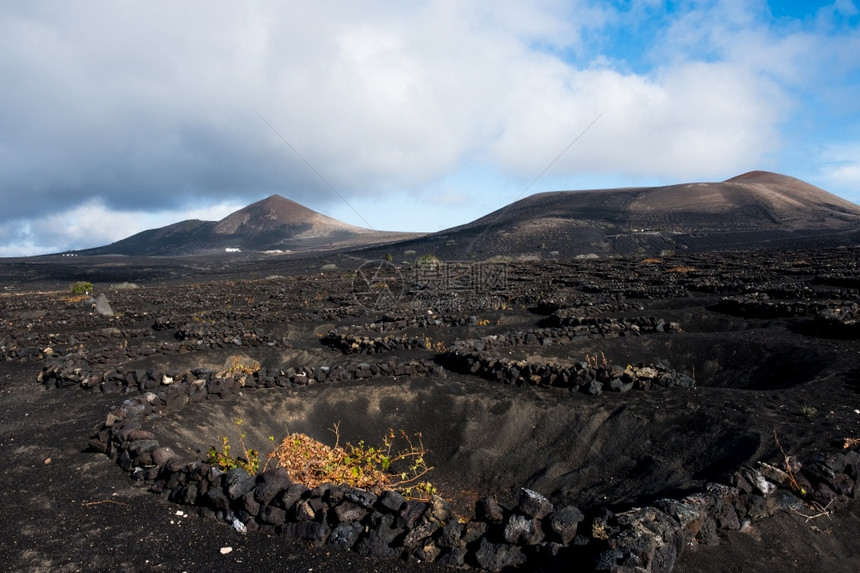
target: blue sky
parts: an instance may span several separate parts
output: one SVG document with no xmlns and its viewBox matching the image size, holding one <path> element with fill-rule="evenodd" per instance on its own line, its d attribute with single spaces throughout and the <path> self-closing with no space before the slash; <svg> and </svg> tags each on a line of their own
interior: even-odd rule
<svg viewBox="0 0 860 573">
<path fill-rule="evenodd" d="M 274 192 L 353 224 L 388 230 L 434 231 L 467 222 L 529 194 L 544 191 L 723 180 L 756 168 L 795 176 L 860 204 L 860 11 L 856 2 L 677 1 L 486 1 L 436 0 L 405 2 L 207 2 L 33 1 L 0 5 L 0 193 L 5 207 L 0 216 L 0 256 L 30 255 L 103 245 L 143 230 L 190 218 L 214 220 Z"/>
</svg>

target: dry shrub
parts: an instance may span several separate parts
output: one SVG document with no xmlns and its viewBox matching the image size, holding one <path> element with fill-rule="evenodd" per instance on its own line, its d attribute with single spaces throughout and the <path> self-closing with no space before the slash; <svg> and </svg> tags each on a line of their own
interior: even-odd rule
<svg viewBox="0 0 860 573">
<path fill-rule="evenodd" d="M 247 363 L 243 363 L 241 355 L 234 355 L 231 359 L 230 366 L 225 372 L 229 374 L 240 374 L 251 375 L 259 371 L 261 367 L 260 364 L 252 360 Z"/>
<path fill-rule="evenodd" d="M 408 497 L 425 498 L 437 492 L 431 483 L 420 480 L 434 468 L 427 466 L 424 458 L 426 451 L 421 440 L 421 433 L 417 434 L 414 441 L 404 431 L 400 432 L 399 441 L 393 429 L 389 429 L 381 447 L 368 446 L 361 440 L 356 446 L 349 443 L 341 447 L 338 424 L 331 429 L 337 437 L 336 446 L 330 447 L 302 433 L 289 433 L 268 456 L 266 467 L 271 463 L 288 471 L 292 480 L 312 488 L 324 483 L 342 484 L 378 492 L 385 490 L 399 491 Z M 394 442 L 405 444 L 398 449 Z"/>
<path fill-rule="evenodd" d="M 606 368 L 609 366 L 609 362 L 602 351 L 599 359 L 597 354 L 591 355 L 590 356 L 587 352 L 585 356 L 587 365 L 594 369 Z"/>
<path fill-rule="evenodd" d="M 87 294 L 78 294 L 74 295 L 69 295 L 60 297 L 60 300 L 72 304 L 76 304 L 84 301 L 91 298 L 91 296 Z"/>
</svg>

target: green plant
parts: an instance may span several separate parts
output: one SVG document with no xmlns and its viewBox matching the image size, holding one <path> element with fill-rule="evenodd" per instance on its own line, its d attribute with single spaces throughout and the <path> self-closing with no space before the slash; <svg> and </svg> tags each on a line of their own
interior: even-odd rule
<svg viewBox="0 0 860 573">
<path fill-rule="evenodd" d="M 234 355 L 231 360 L 231 364 L 227 371 L 230 374 L 243 374 L 250 375 L 255 373 L 260 370 L 260 364 L 253 361 L 247 364 L 243 363 L 240 355 Z"/>
<path fill-rule="evenodd" d="M 386 489 L 399 491 L 408 497 L 426 498 L 436 493 L 435 486 L 421 479 L 434 468 L 428 466 L 425 459 L 426 452 L 420 433 L 411 439 L 403 430 L 398 436 L 393 429 L 389 429 L 380 447 L 371 446 L 360 440 L 356 445 L 349 443 L 340 447 L 339 424 L 335 424 L 331 430 L 336 434 L 336 443 L 332 448 L 302 433 L 289 433 L 268 456 L 266 467 L 271 463 L 288 470 L 292 480 L 312 488 L 322 483 L 343 484 L 378 492 Z"/>
<path fill-rule="evenodd" d="M 210 446 L 207 458 L 208 463 L 223 470 L 227 470 L 240 467 L 252 475 L 256 474 L 259 468 L 259 451 L 246 447 L 245 441 L 246 433 L 239 433 L 239 441 L 242 452 L 242 457 L 233 457 L 231 454 L 231 445 L 227 436 L 221 436 L 222 446 L 219 452 L 214 446 Z M 243 420 L 238 418 L 235 422 L 237 427 L 242 425 Z"/>
<path fill-rule="evenodd" d="M 811 419 L 815 417 L 818 413 L 817 408 L 807 405 L 803 405 L 801 408 L 801 413 L 805 418 Z"/>
<path fill-rule="evenodd" d="M 416 261 L 416 265 L 421 268 L 425 269 L 434 270 L 438 268 L 442 265 L 442 261 L 439 258 L 432 254 L 426 254 L 419 257 Z"/>
<path fill-rule="evenodd" d="M 75 295 L 84 294 L 88 294 L 92 292 L 93 286 L 91 282 L 85 281 L 77 281 L 70 286 L 70 292 Z"/>
</svg>

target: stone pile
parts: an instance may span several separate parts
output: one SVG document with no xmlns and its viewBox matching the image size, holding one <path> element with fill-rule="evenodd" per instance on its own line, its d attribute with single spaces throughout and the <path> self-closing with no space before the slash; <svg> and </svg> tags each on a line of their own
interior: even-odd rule
<svg viewBox="0 0 860 573">
<path fill-rule="evenodd" d="M 370 323 L 338 327 L 331 332 L 338 334 L 358 334 L 370 332 L 380 333 L 401 331 L 410 328 L 426 328 L 462 326 L 475 324 L 477 318 L 473 316 L 438 314 L 429 314 L 422 313 L 409 316 L 399 316 L 385 315 L 380 319 Z"/>
<path fill-rule="evenodd" d="M 571 316 L 594 316 L 606 313 L 628 311 L 637 311 L 642 309 L 642 304 L 636 301 L 628 300 L 618 296 L 614 297 L 602 297 L 610 300 L 598 299 L 594 297 L 582 296 L 575 297 L 555 297 L 549 298 L 541 297 L 531 309 L 534 313 L 547 316 L 556 313 L 564 313 Z"/>
<path fill-rule="evenodd" d="M 642 316 L 619 318 L 601 318 L 585 316 L 566 310 L 560 310 L 553 314 L 552 318 L 562 327 L 572 327 L 578 332 L 586 331 L 590 334 L 610 335 L 630 332 L 634 334 L 647 333 L 659 333 L 678 332 L 682 330 L 679 323 L 653 317 Z"/>
<path fill-rule="evenodd" d="M 89 345 L 103 343 L 108 340 L 123 341 L 152 338 L 152 332 L 148 329 L 108 327 L 93 331 L 85 331 L 70 333 L 32 333 L 25 335 L 20 334 L 14 337 L 0 339 L 0 361 L 12 361 L 23 362 L 44 360 L 50 357 L 62 356 L 79 351 L 80 345 Z"/>
<path fill-rule="evenodd" d="M 814 324 L 817 330 L 828 335 L 850 338 L 860 338 L 860 304 L 854 303 L 831 307 L 820 310 L 816 316 Z"/>
<path fill-rule="evenodd" d="M 765 463 L 737 469 L 726 484 L 708 483 L 702 491 L 679 498 L 662 498 L 651 505 L 615 512 L 596 506 L 586 515 L 573 505 L 557 507 L 537 492 L 521 488 L 512 507 L 503 506 L 494 497 L 477 500 L 473 516 L 456 516 L 444 499 L 408 500 L 396 491 L 372 491 L 328 483 L 312 488 L 293 482 L 284 468 L 273 468 L 254 476 L 239 467 L 227 470 L 200 460 L 181 460 L 170 448 L 161 445 L 156 435 L 142 426 L 150 415 L 175 411 L 192 402 L 223 396 L 221 389 L 202 380 L 174 385 L 128 399 L 109 413 L 90 439 L 89 449 L 110 455 L 132 479 L 145 482 L 153 493 L 166 495 L 175 503 L 199 507 L 199 514 L 223 521 L 241 533 L 256 531 L 378 558 L 418 560 L 456 567 L 471 566 L 490 571 L 577 563 L 585 571 L 671 572 L 678 555 L 691 544 L 719 544 L 721 531 L 738 531 L 779 511 L 796 512 L 812 520 L 844 507 L 860 488 L 860 453 L 853 450 L 814 453 L 804 464 L 792 457 L 790 472 Z"/>
<path fill-rule="evenodd" d="M 660 365 L 640 365 L 623 368 L 608 364 L 598 364 L 597 360 L 563 364 L 552 362 L 522 361 L 507 359 L 480 352 L 467 353 L 449 352 L 442 355 L 441 363 L 450 370 L 479 376 L 487 380 L 509 384 L 555 386 L 592 395 L 599 395 L 604 391 L 627 392 L 633 389 L 648 390 L 658 387 L 669 387 L 676 386 L 690 388 L 695 387 L 695 381 L 688 376 Z"/>
<path fill-rule="evenodd" d="M 431 359 L 375 362 L 355 362 L 343 365 L 309 365 L 279 369 L 267 368 L 254 371 L 214 372 L 205 368 L 198 368 L 190 371 L 133 369 L 120 366 L 100 368 L 85 361 L 72 359 L 44 366 L 37 380 L 50 387 L 64 387 L 79 386 L 86 389 L 95 388 L 105 393 L 122 393 L 151 390 L 164 386 L 191 384 L 200 386 L 208 384 L 208 389 L 217 388 L 218 395 L 231 395 L 243 388 L 298 387 L 316 383 L 336 382 L 393 376 L 417 376 L 444 375 L 444 370 Z"/>
<path fill-rule="evenodd" d="M 216 326 L 191 323 L 187 323 L 175 331 L 176 338 L 186 347 L 190 349 L 201 349 L 205 350 L 235 346 L 258 347 L 262 346 L 269 347 L 286 348 L 291 346 L 289 339 L 269 334 L 257 327 L 244 327 L 240 325 L 232 326 L 220 324 Z"/>
<path fill-rule="evenodd" d="M 809 300 L 772 300 L 768 294 L 756 292 L 743 295 L 725 297 L 717 304 L 716 309 L 724 313 L 753 318 L 776 318 L 813 315 L 832 304 L 825 301 Z"/>
<path fill-rule="evenodd" d="M 433 349 L 433 343 L 426 335 L 417 335 L 409 336 L 405 334 L 398 335 L 387 335 L 383 337 L 371 337 L 351 334 L 337 333 L 333 331 L 327 334 L 321 339 L 322 343 L 345 353 L 370 354 L 402 350 L 420 349 Z"/>
</svg>

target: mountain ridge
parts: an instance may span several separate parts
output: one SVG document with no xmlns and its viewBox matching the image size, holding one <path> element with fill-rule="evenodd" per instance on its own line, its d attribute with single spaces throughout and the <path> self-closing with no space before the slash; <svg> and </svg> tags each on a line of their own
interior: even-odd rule
<svg viewBox="0 0 860 573">
<path fill-rule="evenodd" d="M 217 221 L 185 220 L 162 227 L 143 231 L 109 245 L 77 251 L 78 255 L 96 255 L 117 254 L 135 256 L 167 256 L 209 254 L 231 250 L 276 251 L 285 252 L 357 247 L 417 236 L 419 234 L 378 231 L 357 227 L 327 216 L 280 195 L 274 194 L 238 210 Z"/>
<path fill-rule="evenodd" d="M 362 256 L 386 256 L 394 252 L 420 251 L 455 260 L 499 256 L 575 256 L 585 254 L 612 254 L 651 253 L 669 249 L 710 249 L 755 248 L 757 243 L 773 246 L 800 244 L 860 244 L 860 207 L 799 179 L 766 171 L 751 171 L 720 182 L 694 182 L 662 186 L 544 192 L 525 197 L 466 224 L 431 234 L 384 232 L 353 226 L 322 214 L 277 194 L 246 206 L 216 222 L 189 220 L 142 232 L 112 244 L 82 251 L 78 254 L 181 255 L 232 250 L 326 252 L 334 250 L 361 251 Z"/>
</svg>

